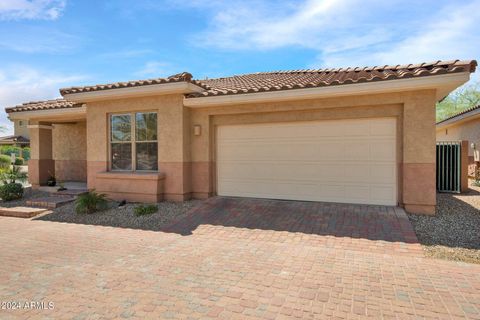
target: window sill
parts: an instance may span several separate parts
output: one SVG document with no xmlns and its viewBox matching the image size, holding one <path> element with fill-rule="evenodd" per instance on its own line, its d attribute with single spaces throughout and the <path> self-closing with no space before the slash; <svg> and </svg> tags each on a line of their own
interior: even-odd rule
<svg viewBox="0 0 480 320">
<path fill-rule="evenodd" d="M 164 173 L 156 172 L 127 172 L 113 171 L 109 171 L 107 172 L 100 172 L 96 174 L 97 179 L 98 178 L 109 179 L 116 179 L 137 180 L 162 180 L 166 177 Z"/>
</svg>

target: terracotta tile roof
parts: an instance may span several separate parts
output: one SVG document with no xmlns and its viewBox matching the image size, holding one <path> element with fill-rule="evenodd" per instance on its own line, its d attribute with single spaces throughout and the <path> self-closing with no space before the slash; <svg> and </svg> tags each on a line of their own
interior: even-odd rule
<svg viewBox="0 0 480 320">
<path fill-rule="evenodd" d="M 476 60 L 452 60 L 450 61 L 439 61 L 428 63 L 401 65 L 391 66 L 387 65 L 383 66 L 327 69 L 262 72 L 214 79 L 198 80 L 192 79 L 192 75 L 188 71 L 163 78 L 130 81 L 60 89 L 61 95 L 104 90 L 178 82 L 189 82 L 202 88 L 206 91 L 188 94 L 186 98 L 196 98 L 225 95 L 308 88 L 380 81 L 421 77 L 461 72 L 474 72 L 477 65 Z M 21 111 L 28 111 L 50 109 L 78 107 L 82 105 L 62 99 L 45 101 L 32 102 L 6 109 L 6 113 Z"/>
<path fill-rule="evenodd" d="M 76 87 L 64 88 L 60 89 L 61 95 L 77 93 L 96 91 L 113 89 L 151 85 L 167 83 L 180 82 L 190 82 L 195 83 L 195 80 L 192 81 L 192 75 L 187 72 L 177 74 L 173 75 L 166 78 L 161 78 L 142 80 L 136 80 L 125 82 L 119 82 L 108 84 L 99 84 L 90 86 Z"/>
<path fill-rule="evenodd" d="M 26 103 L 12 107 L 7 108 L 4 110 L 8 113 L 26 111 L 44 110 L 51 109 L 56 109 L 71 108 L 80 107 L 83 105 L 80 103 L 76 103 L 62 99 L 54 99 L 56 100 L 39 101 Z"/>
<path fill-rule="evenodd" d="M 26 144 L 30 142 L 30 140 L 20 135 L 8 135 L 10 136 L 6 136 L 0 137 L 0 144 L 13 143 Z"/>
<path fill-rule="evenodd" d="M 445 119 L 442 120 L 436 123 L 437 125 L 447 121 L 450 120 L 451 120 L 459 116 L 464 115 L 470 112 L 474 111 L 478 109 L 480 109 L 480 105 L 476 105 L 478 106 L 475 106 L 465 109 L 454 114 Z"/>
<path fill-rule="evenodd" d="M 207 91 L 190 94 L 186 97 L 200 97 L 272 91 L 318 87 L 370 82 L 410 78 L 429 76 L 451 73 L 462 72 L 474 72 L 477 65 L 475 60 L 462 61 L 458 60 L 450 61 L 439 61 L 428 63 L 401 65 L 391 66 L 387 65 L 383 66 L 328 69 L 284 71 L 270 72 L 262 72 L 215 79 L 203 80 L 197 80 Z"/>
</svg>

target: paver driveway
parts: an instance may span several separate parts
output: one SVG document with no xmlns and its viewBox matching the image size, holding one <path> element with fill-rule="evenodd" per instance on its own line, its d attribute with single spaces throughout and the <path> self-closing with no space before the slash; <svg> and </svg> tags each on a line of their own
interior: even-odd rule
<svg viewBox="0 0 480 320">
<path fill-rule="evenodd" d="M 160 232 L 70 224 L 0 217 L 0 301 L 54 301 L 54 310 L 0 310 L 0 319 L 23 319 L 45 317 L 60 319 L 132 318 L 137 319 L 179 319 L 220 318 L 224 319 L 357 318 L 465 318 L 480 319 L 480 266 L 423 258 L 404 213 L 393 208 L 245 199 L 214 198 L 205 202 L 185 219 Z"/>
</svg>

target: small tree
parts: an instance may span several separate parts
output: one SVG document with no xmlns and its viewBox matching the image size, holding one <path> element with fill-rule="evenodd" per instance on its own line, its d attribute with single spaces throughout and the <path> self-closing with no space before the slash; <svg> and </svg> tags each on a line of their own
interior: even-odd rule
<svg viewBox="0 0 480 320">
<path fill-rule="evenodd" d="M 12 184 L 18 182 L 16 181 L 23 182 L 27 181 L 28 175 L 27 177 L 27 173 L 21 171 L 20 167 L 15 165 L 10 169 L 8 169 L 0 171 L 0 180 L 1 180 L 3 184 Z"/>
<path fill-rule="evenodd" d="M 444 99 L 441 102 L 437 103 L 436 114 L 437 122 L 445 119 L 454 114 L 469 108 L 476 106 L 480 104 L 480 82 L 476 82 L 462 87 L 456 90 L 449 95 Z"/>
<path fill-rule="evenodd" d="M 9 201 L 22 198 L 23 194 L 23 186 L 21 183 L 17 183 L 17 181 L 24 182 L 27 180 L 27 174 L 21 171 L 19 167 L 14 165 L 11 169 L 4 169 L 0 171 L 0 179 L 3 184 L 0 188 L 0 197 L 5 201 Z"/>
</svg>

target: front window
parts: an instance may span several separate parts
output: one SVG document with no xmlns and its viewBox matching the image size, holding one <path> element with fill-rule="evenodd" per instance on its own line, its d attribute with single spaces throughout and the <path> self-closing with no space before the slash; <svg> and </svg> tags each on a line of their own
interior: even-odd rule
<svg viewBox="0 0 480 320">
<path fill-rule="evenodd" d="M 152 112 L 142 112 L 144 113 L 121 114 L 111 115 L 110 122 L 110 142 L 111 164 L 111 169 L 119 171 L 154 171 L 158 170 L 158 154 L 157 131 L 157 114 Z"/>
</svg>

